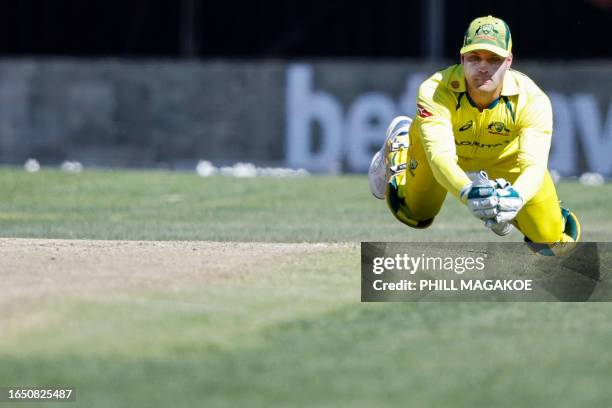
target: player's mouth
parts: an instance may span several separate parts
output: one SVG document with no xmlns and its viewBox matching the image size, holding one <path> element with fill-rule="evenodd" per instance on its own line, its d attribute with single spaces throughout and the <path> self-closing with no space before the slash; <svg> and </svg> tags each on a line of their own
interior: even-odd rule
<svg viewBox="0 0 612 408">
<path fill-rule="evenodd" d="M 478 78 L 477 80 L 477 84 L 478 82 L 479 86 L 491 85 L 493 82 L 492 78 L 488 77 L 490 78 Z"/>
</svg>

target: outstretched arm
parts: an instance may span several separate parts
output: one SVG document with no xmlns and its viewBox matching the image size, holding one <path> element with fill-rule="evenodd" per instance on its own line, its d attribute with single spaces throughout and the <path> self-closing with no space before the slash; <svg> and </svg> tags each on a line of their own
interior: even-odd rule
<svg viewBox="0 0 612 408">
<path fill-rule="evenodd" d="M 424 150 L 436 181 L 457 198 L 461 199 L 460 192 L 466 186 L 472 182 L 464 171 L 458 166 L 449 106 L 454 106 L 455 102 L 450 94 L 442 93 L 436 93 L 435 85 L 427 81 L 421 86 L 417 100 L 417 116 L 413 126 L 417 126 L 422 139 Z"/>
<path fill-rule="evenodd" d="M 549 99 L 545 94 L 541 93 L 534 97 L 525 107 L 519 121 L 520 128 L 518 161 L 521 170 L 521 174 L 514 183 L 514 187 L 521 195 L 525 202 L 529 201 L 537 192 L 541 187 L 547 167 L 548 160 L 551 143 L 553 126 L 552 115 L 552 108 Z"/>
</svg>

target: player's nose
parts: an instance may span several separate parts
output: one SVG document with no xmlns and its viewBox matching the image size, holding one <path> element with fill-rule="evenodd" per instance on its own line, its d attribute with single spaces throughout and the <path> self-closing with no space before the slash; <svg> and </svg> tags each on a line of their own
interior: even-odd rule
<svg viewBox="0 0 612 408">
<path fill-rule="evenodd" d="M 486 74 L 488 73 L 489 69 L 489 67 L 487 63 L 486 62 L 482 62 L 478 65 L 478 69 L 479 73 Z"/>
<path fill-rule="evenodd" d="M 482 58 L 475 63 L 475 67 L 478 71 L 485 70 L 487 66 L 487 63 Z"/>
</svg>

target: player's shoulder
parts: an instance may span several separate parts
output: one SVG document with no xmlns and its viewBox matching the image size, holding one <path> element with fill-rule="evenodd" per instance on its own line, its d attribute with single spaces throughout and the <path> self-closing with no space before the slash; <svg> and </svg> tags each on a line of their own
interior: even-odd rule
<svg viewBox="0 0 612 408">
<path fill-rule="evenodd" d="M 421 84 L 421 88 L 425 89 L 430 88 L 436 88 L 440 87 L 440 90 L 444 90 L 444 88 L 448 88 L 448 84 L 451 78 L 455 77 L 459 78 L 463 78 L 463 70 L 461 64 L 454 64 L 442 70 L 436 72 L 428 78 Z"/>
<path fill-rule="evenodd" d="M 506 75 L 509 76 L 512 81 L 516 86 L 521 94 L 528 96 L 546 96 L 543 90 L 536 84 L 534 80 L 524 73 L 520 71 L 513 69 L 509 69 Z"/>
<path fill-rule="evenodd" d="M 520 117 L 526 112 L 536 111 L 543 112 L 552 112 L 552 106 L 548 95 L 527 75 L 517 70 L 511 69 L 505 74 L 515 85 L 517 90 L 518 98 L 516 102 L 517 115 Z M 506 88 L 506 83 L 504 83 L 504 91 Z M 510 94 L 515 94 L 515 92 L 510 92 Z"/>
<path fill-rule="evenodd" d="M 463 84 L 463 72 L 461 64 L 456 64 L 448 67 L 435 73 L 424 81 L 419 88 L 419 95 L 424 98 L 433 99 L 434 95 L 442 98 L 452 96 L 453 91 L 450 87 L 451 84 L 458 88 Z"/>
</svg>

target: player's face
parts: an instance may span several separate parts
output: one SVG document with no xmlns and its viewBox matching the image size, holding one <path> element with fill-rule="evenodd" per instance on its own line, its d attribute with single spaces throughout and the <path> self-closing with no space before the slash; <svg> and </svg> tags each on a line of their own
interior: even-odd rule
<svg viewBox="0 0 612 408">
<path fill-rule="evenodd" d="M 512 55 L 505 58 L 486 50 L 478 50 L 461 55 L 461 60 L 464 67 L 465 76 L 469 86 L 473 89 L 483 92 L 493 92 L 501 86 L 505 73 L 510 66 L 512 59 Z"/>
</svg>

